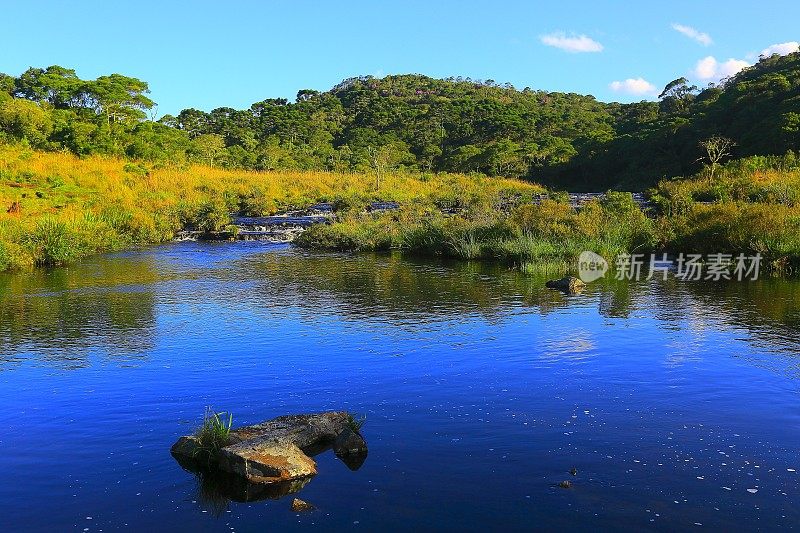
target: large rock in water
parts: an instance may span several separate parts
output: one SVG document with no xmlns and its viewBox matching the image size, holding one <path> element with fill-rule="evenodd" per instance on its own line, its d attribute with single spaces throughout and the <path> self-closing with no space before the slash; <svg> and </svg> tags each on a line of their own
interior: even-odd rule
<svg viewBox="0 0 800 533">
<path fill-rule="evenodd" d="M 570 276 L 567 276 L 558 280 L 551 280 L 546 282 L 546 287 L 560 290 L 570 294 L 576 294 L 582 291 L 586 285 L 583 281 L 578 278 Z"/>
<path fill-rule="evenodd" d="M 231 430 L 228 446 L 222 448 L 211 464 L 223 471 L 241 476 L 251 483 L 279 483 L 311 477 L 317 473 L 315 461 L 310 457 L 331 446 L 342 433 L 349 436 L 351 416 L 346 412 L 328 412 L 324 413 L 281 416 L 263 423 Z M 180 460 L 195 460 L 202 451 L 196 436 L 183 436 L 172 446 L 171 453 Z M 361 454 L 366 455 L 366 444 L 356 432 L 361 443 Z"/>
</svg>

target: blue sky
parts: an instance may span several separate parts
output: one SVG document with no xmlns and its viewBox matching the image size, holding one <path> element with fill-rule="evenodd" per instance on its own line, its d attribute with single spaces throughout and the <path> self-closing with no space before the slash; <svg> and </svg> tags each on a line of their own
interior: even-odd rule
<svg viewBox="0 0 800 533">
<path fill-rule="evenodd" d="M 454 1 L 354 2 L 188 1 L 4 1 L 3 30 L 0 34 L 0 72 L 17 75 L 30 66 L 62 65 L 74 68 L 85 79 L 116 72 L 149 81 L 152 98 L 159 103 L 159 114 L 174 113 L 187 106 L 207 110 L 222 106 L 242 108 L 268 97 L 292 98 L 302 88 L 326 90 L 348 76 L 420 73 L 436 77 L 464 76 L 547 90 L 592 94 L 602 100 L 630 101 L 654 97 L 666 83 L 684 74 L 700 85 L 757 60 L 759 53 L 773 44 L 790 43 L 776 49 L 784 53 L 799 39 L 800 1 L 765 2 L 712 0 L 643 2 L 604 1 Z"/>
</svg>

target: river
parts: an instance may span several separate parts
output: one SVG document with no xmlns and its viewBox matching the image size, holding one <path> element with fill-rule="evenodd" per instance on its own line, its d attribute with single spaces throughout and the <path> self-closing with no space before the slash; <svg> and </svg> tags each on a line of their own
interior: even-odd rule
<svg viewBox="0 0 800 533">
<path fill-rule="evenodd" d="M 7 530 L 176 530 L 249 531 L 305 529 L 420 530 L 528 530 L 542 528 L 670 530 L 698 527 L 733 530 L 786 528 L 800 521 L 800 281 L 765 279 L 755 282 L 597 281 L 575 297 L 543 288 L 545 279 L 481 263 L 419 260 L 392 255 L 312 254 L 285 244 L 184 242 L 91 258 L 69 267 L 0 276 L 0 400 L 6 428 L 0 435 L 0 521 Z M 234 425 L 254 423 L 283 414 L 345 409 L 367 416 L 363 432 L 371 450 L 362 468 L 352 472 L 330 452 L 317 456 L 319 474 L 296 495 L 319 508 L 303 515 L 290 511 L 291 497 L 244 502 L 201 482 L 172 459 L 168 450 L 178 436 L 193 431 L 208 405 L 233 413 Z"/>
</svg>

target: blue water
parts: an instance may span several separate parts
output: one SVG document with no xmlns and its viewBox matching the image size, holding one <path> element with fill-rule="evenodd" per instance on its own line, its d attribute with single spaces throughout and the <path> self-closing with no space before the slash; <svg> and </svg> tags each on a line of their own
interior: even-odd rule
<svg viewBox="0 0 800 533">
<path fill-rule="evenodd" d="M 567 296 L 543 288 L 544 279 L 486 265 L 413 260 L 387 255 L 309 254 L 286 245 L 183 243 L 94 258 L 68 268 L 0 276 L 0 399 L 6 427 L 0 434 L 0 523 L 4 530 L 44 531 L 177 530 L 250 531 L 301 529 L 410 530 L 516 530 L 577 528 L 770 530 L 797 526 L 800 515 L 800 282 L 782 280 L 736 283 L 659 281 L 594 283 L 583 295 Z M 371 449 L 364 465 L 353 473 L 330 452 L 317 456 L 319 474 L 296 495 L 316 506 L 317 512 L 299 515 L 290 510 L 291 497 L 242 503 L 206 494 L 195 476 L 181 468 L 168 453 L 174 439 L 195 429 L 206 405 L 233 412 L 235 425 L 254 423 L 282 414 L 345 409 L 367 416 L 363 432 Z M 556 486 L 570 479 L 571 490 Z"/>
</svg>

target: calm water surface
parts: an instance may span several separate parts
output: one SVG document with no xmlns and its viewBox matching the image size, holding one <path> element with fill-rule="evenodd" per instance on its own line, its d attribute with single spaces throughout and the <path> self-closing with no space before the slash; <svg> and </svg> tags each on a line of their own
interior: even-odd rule
<svg viewBox="0 0 800 533">
<path fill-rule="evenodd" d="M 72 267 L 21 275 L 0 275 L 0 398 L 6 429 L 0 432 L 0 523 L 4 530 L 162 530 L 256 531 L 297 529 L 508 530 L 580 527 L 662 530 L 694 528 L 765 530 L 798 527 L 800 514 L 800 282 L 769 280 L 751 283 L 597 282 L 583 295 L 570 297 L 541 288 L 544 280 L 478 264 L 413 261 L 392 256 L 309 254 L 284 245 L 182 243 L 91 259 Z M 363 467 L 352 472 L 329 452 L 318 456 L 319 475 L 297 495 L 319 507 L 317 512 L 301 516 L 290 511 L 291 497 L 239 503 L 181 468 L 168 453 L 173 440 L 195 428 L 206 404 L 233 412 L 237 426 L 288 413 L 346 409 L 368 416 L 363 431 L 371 449 Z M 571 490 L 556 488 L 566 478 L 574 482 Z"/>
</svg>

